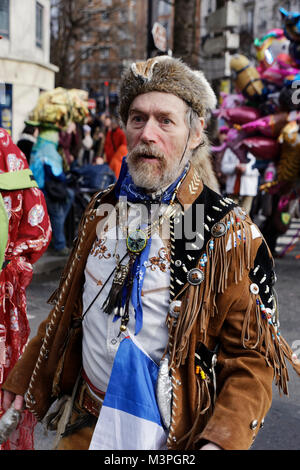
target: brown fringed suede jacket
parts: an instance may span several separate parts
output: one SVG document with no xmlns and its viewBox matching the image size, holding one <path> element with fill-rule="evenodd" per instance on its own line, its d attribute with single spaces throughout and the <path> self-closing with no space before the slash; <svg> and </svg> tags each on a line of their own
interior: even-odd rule
<svg viewBox="0 0 300 470">
<path fill-rule="evenodd" d="M 169 361 L 173 392 L 171 425 L 167 444 L 169 449 L 197 449 L 206 441 L 211 441 L 228 450 L 249 449 L 271 404 L 273 377 L 281 390 L 286 394 L 288 377 L 284 355 L 292 364 L 292 351 L 277 330 L 276 307 L 272 287 L 274 283 L 273 260 L 261 235 L 248 216 L 230 200 L 221 196 L 203 184 L 195 168 L 191 167 L 177 194 L 177 202 L 185 209 L 183 220 L 200 204 L 204 205 L 203 235 L 200 231 L 189 250 L 185 242 L 174 235 L 179 216 L 171 218 L 171 255 L 170 310 L 166 319 L 169 329 Z M 71 393 L 81 366 L 81 332 L 82 294 L 85 264 L 96 235 L 96 227 L 101 217 L 96 214 L 100 203 L 117 204 L 112 187 L 92 200 L 80 225 L 78 238 L 63 274 L 57 291 L 50 301 L 55 304 L 47 319 L 40 325 L 37 335 L 30 343 L 4 385 L 5 389 L 18 394 L 25 394 L 27 407 L 40 420 L 44 417 L 53 401 L 62 395 Z M 200 274 L 193 269 L 200 267 L 205 279 L 199 284 L 193 286 L 193 274 Z M 293 364 L 294 368 L 300 373 L 300 366 Z"/>
</svg>

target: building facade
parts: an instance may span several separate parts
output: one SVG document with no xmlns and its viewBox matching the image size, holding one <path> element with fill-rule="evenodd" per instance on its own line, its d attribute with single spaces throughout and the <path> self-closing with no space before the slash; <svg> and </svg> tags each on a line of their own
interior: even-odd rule
<svg viewBox="0 0 300 470">
<path fill-rule="evenodd" d="M 282 22 L 279 8 L 283 7 L 290 11 L 300 11 L 300 0 L 231 0 L 224 2 L 219 2 L 216 0 L 202 0 L 201 5 L 201 35 L 200 66 L 210 80 L 221 83 L 223 79 L 225 89 L 228 85 L 228 79 L 231 75 L 230 64 L 230 59 L 233 53 L 240 53 L 246 55 L 249 59 L 255 63 L 256 57 L 256 51 L 254 47 L 254 40 L 257 38 L 261 39 L 265 35 L 271 30 L 277 28 L 282 28 Z"/>
<path fill-rule="evenodd" d="M 2 38 L 0 42 L 0 126 L 5 128 L 11 133 L 14 140 L 18 139 L 28 115 L 35 105 L 41 91 L 54 88 L 56 67 L 50 63 L 50 0 L 0 0 L 0 34 Z"/>
<path fill-rule="evenodd" d="M 79 87 L 88 90 L 90 94 L 97 93 L 104 95 L 108 89 L 111 94 L 117 91 L 119 79 L 124 65 L 130 60 L 143 59 L 145 54 L 147 41 L 146 34 L 147 11 L 143 2 L 136 0 L 94 0 L 89 7 L 92 12 L 90 33 L 85 33 L 81 40 L 77 45 L 77 54 L 79 48 L 81 57 L 83 56 L 77 78 Z M 139 23 L 139 28 L 135 27 Z"/>
<path fill-rule="evenodd" d="M 267 2 L 264 0 L 256 0 L 254 7 L 254 13 L 253 28 L 255 37 L 261 38 L 270 30 L 276 28 L 282 28 L 282 23 L 281 16 L 279 12 L 279 8 L 282 7 L 289 11 L 300 11 L 300 0 L 268 0 Z"/>
<path fill-rule="evenodd" d="M 105 104 L 108 96 L 112 105 L 117 105 L 117 94 L 121 75 L 124 68 L 134 61 L 143 60 L 160 52 L 169 53 L 172 49 L 173 27 L 173 4 L 160 0 L 80 0 L 82 7 L 81 14 L 87 16 L 86 26 L 77 37 L 72 51 L 68 58 L 76 67 L 68 67 L 68 74 L 61 80 L 67 80 L 66 85 L 87 90 L 90 97 L 95 99 L 98 104 L 98 111 L 102 111 L 106 108 Z M 153 26 L 158 24 L 164 38 L 165 50 L 159 52 L 155 44 L 156 37 L 152 35 Z M 78 18 L 84 25 L 84 17 Z M 53 55 L 52 61 L 56 63 Z"/>
</svg>

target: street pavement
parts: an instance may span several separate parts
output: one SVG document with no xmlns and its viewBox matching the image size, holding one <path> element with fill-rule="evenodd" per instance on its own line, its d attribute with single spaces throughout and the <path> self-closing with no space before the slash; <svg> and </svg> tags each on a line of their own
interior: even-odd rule
<svg viewBox="0 0 300 470">
<path fill-rule="evenodd" d="M 289 387 L 289 397 L 279 395 L 277 389 L 274 385 L 272 406 L 266 417 L 264 426 L 260 431 L 251 449 L 256 450 L 300 450 L 300 379 L 288 364 L 290 378 Z M 299 239 L 282 258 L 275 258 L 275 266 L 278 279 L 276 286 L 280 308 L 280 317 L 281 333 L 292 347 L 300 359 L 300 243 Z M 35 264 L 33 280 L 27 290 L 28 308 L 28 315 L 31 328 L 31 337 L 35 334 L 39 324 L 49 313 L 51 306 L 45 302 L 58 285 L 60 274 L 66 261 L 65 258 L 52 257 L 48 252 Z M 54 433 L 46 430 L 44 424 L 40 423 L 36 426 L 35 437 L 35 450 L 47 450 L 52 448 Z M 279 255 L 291 242 L 295 243 L 294 237 L 300 227 L 300 220 L 294 220 L 288 232 L 278 240 L 277 251 Z"/>
</svg>

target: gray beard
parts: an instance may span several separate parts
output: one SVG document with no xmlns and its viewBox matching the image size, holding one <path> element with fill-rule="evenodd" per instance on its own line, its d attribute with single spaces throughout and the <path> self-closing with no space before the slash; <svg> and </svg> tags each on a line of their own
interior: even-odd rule
<svg viewBox="0 0 300 470">
<path fill-rule="evenodd" d="M 144 189 L 149 192 L 155 192 L 165 187 L 166 188 L 171 184 L 179 177 L 190 158 L 189 152 L 187 152 L 179 165 L 171 165 L 167 166 L 164 156 L 156 151 L 145 146 L 141 146 L 137 150 L 135 149 L 127 155 L 127 161 L 129 172 L 135 185 Z M 145 161 L 139 160 L 139 156 L 137 156 L 142 154 L 158 156 L 158 163 L 160 167 L 160 170 L 156 175 L 153 171 L 153 165 Z"/>
</svg>

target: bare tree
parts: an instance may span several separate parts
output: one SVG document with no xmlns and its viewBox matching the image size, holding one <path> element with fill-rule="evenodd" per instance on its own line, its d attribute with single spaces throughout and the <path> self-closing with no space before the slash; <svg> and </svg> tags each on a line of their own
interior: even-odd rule
<svg viewBox="0 0 300 470">
<path fill-rule="evenodd" d="M 174 3 L 174 29 L 173 52 L 174 57 L 180 57 L 189 65 L 196 68 L 199 63 L 200 27 L 200 0 L 176 0 Z"/>
<path fill-rule="evenodd" d="M 80 65 L 91 57 L 99 46 L 101 39 L 101 34 L 93 24 L 96 15 L 99 15 L 99 10 L 91 8 L 89 0 L 51 0 L 51 61 L 60 68 L 56 78 L 56 86 L 62 86 L 67 88 L 72 86 L 76 86 L 76 78 L 78 69 Z M 82 45 L 85 34 L 89 38 L 84 47 Z"/>
<path fill-rule="evenodd" d="M 81 87 L 83 81 L 89 90 L 99 90 L 105 81 L 118 81 L 121 73 L 122 61 L 135 56 L 136 43 L 134 39 L 136 27 L 133 25 L 131 15 L 135 2 L 120 0 L 112 0 L 109 6 L 98 0 L 91 1 L 87 0 L 51 0 L 52 11 L 51 32 L 51 61 L 60 68 L 56 78 L 56 86 L 68 87 Z"/>
</svg>

